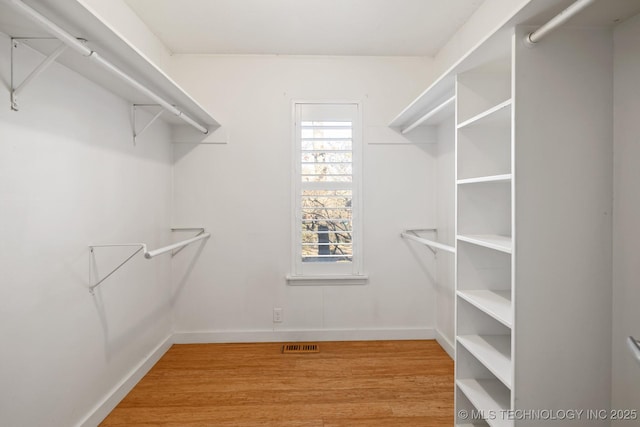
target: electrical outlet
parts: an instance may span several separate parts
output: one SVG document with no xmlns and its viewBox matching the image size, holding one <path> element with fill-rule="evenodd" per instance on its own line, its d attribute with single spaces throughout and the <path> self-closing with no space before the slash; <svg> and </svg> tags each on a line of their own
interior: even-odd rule
<svg viewBox="0 0 640 427">
<path fill-rule="evenodd" d="M 273 311 L 273 322 L 276 323 L 281 323 L 283 320 L 283 312 L 282 308 L 274 308 Z"/>
</svg>

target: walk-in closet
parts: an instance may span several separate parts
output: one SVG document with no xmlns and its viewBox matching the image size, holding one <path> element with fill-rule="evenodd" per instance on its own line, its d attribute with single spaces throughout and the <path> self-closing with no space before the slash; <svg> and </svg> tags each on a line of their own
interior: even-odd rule
<svg viewBox="0 0 640 427">
<path fill-rule="evenodd" d="M 0 0 L 0 339 L 0 426 L 210 425 L 215 426 L 577 426 L 619 427 L 640 425 L 640 266 L 637 255 L 640 209 L 640 0 L 108 0 Z"/>
</svg>

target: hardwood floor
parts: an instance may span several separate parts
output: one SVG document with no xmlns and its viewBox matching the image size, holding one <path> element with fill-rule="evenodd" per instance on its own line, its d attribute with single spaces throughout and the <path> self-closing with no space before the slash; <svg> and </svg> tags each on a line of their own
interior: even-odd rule
<svg viewBox="0 0 640 427">
<path fill-rule="evenodd" d="M 281 354 L 282 343 L 174 345 L 104 421 L 100 426 L 223 426 L 262 427 L 266 426 L 289 427 L 440 427 L 453 425 L 453 362 L 435 341 L 364 341 L 360 342 L 320 342 L 320 352 L 308 354 Z"/>
</svg>

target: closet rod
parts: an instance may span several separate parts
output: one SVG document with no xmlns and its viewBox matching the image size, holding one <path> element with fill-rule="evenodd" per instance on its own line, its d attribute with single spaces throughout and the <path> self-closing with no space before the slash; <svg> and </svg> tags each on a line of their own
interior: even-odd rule
<svg viewBox="0 0 640 427">
<path fill-rule="evenodd" d="M 530 46 L 533 46 L 549 33 L 589 6 L 597 0 L 577 0 L 572 4 L 538 29 L 525 36 L 525 43 Z"/>
<path fill-rule="evenodd" d="M 102 57 L 96 52 L 89 48 L 80 41 L 35 10 L 20 0 L 7 0 L 10 4 L 44 28 L 48 32 L 73 49 L 82 55 L 92 60 L 118 77 L 129 85 L 147 96 L 167 110 L 204 134 L 208 134 L 209 130 L 181 111 L 151 90 Z"/>
<path fill-rule="evenodd" d="M 113 269 L 101 279 L 89 287 L 90 294 L 94 294 L 95 287 L 97 287 L 127 263 L 139 252 L 143 252 L 145 258 L 150 259 L 156 256 L 178 249 L 172 256 L 176 254 L 185 247 L 190 244 L 200 240 L 206 239 L 210 237 L 210 233 L 205 232 L 204 228 L 172 228 L 172 231 L 200 231 L 195 237 L 178 242 L 164 247 L 149 251 L 145 243 L 130 243 L 89 245 L 90 251 L 93 255 L 95 248 L 114 247 L 137 247 L 138 249 L 127 257 L 126 259 Z M 91 272 L 93 268 L 93 264 L 90 260 L 90 277 L 94 277 Z"/>
<path fill-rule="evenodd" d="M 150 259 L 154 257 L 179 248 L 183 247 L 200 240 L 205 239 L 210 237 L 210 233 L 202 233 L 195 237 L 178 242 L 177 243 L 150 251 L 145 250 L 144 254 L 145 258 Z"/>
<path fill-rule="evenodd" d="M 428 239 L 423 238 L 418 235 L 418 232 L 434 232 L 438 233 L 436 229 L 417 229 L 413 230 L 406 230 L 401 233 L 401 237 L 407 239 L 415 241 L 420 243 L 428 247 L 435 253 L 439 249 L 447 252 L 454 253 L 457 251 L 454 247 L 438 242 Z"/>
</svg>

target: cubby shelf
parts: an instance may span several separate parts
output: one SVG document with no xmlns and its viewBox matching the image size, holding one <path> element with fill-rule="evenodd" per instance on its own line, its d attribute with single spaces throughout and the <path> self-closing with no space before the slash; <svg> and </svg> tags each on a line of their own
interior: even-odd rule
<svg viewBox="0 0 640 427">
<path fill-rule="evenodd" d="M 499 182 L 509 182 L 512 178 L 512 174 L 502 174 L 498 175 L 484 176 L 479 177 L 462 179 L 457 180 L 457 184 L 460 185 L 480 183 Z"/>
<path fill-rule="evenodd" d="M 463 346 L 500 380 L 504 385 L 510 389 L 512 384 L 511 342 L 510 336 L 506 335 L 465 335 L 457 337 L 458 342 Z"/>
<path fill-rule="evenodd" d="M 458 290 L 457 295 L 477 308 L 495 319 L 504 325 L 511 328 L 513 324 L 513 316 L 511 296 L 511 291 L 485 290 Z"/>
<path fill-rule="evenodd" d="M 511 120 L 511 110 L 512 100 L 508 99 L 458 124 L 456 128 L 460 129 L 477 125 L 484 125 L 489 126 L 496 125 L 509 124 Z"/>
<path fill-rule="evenodd" d="M 486 420 L 489 425 L 493 427 L 513 427 L 513 421 L 504 418 L 505 413 L 510 407 L 510 392 L 499 380 L 489 379 L 460 379 L 456 381 L 456 385 L 474 406 L 479 411 L 491 416 L 491 419 Z"/>
<path fill-rule="evenodd" d="M 469 243 L 488 248 L 511 254 L 512 252 L 512 239 L 510 236 L 506 236 L 489 234 L 474 234 L 472 235 L 458 235 L 456 239 Z"/>
</svg>

